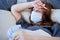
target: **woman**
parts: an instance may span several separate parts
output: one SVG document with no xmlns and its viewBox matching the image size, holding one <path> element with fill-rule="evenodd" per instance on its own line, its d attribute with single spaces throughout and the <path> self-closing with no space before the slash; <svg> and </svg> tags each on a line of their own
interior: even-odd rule
<svg viewBox="0 0 60 40">
<path fill-rule="evenodd" d="M 53 25 L 55 23 L 51 20 L 51 9 L 52 9 L 52 6 L 50 4 L 42 2 L 45 4 L 43 8 L 38 8 L 35 5 L 32 12 L 32 14 L 30 15 L 30 21 L 31 21 L 31 24 L 35 24 L 36 25 L 36 24 L 41 26 L 42 25 L 42 26 L 50 26 Z M 38 11 L 37 9 L 39 9 Z M 39 17 L 37 17 L 38 15 Z M 38 4 L 37 5 L 38 5 Z M 39 6 L 40 6 L 40 5 Z M 36 14 L 36 15 L 35 15 Z M 40 16 L 39 16 L 40 15 Z M 34 17 L 35 16 L 35 17 Z M 35 19 L 35 20 L 34 20 Z M 36 22 L 37 21 L 37 22 Z"/>
<path fill-rule="evenodd" d="M 50 4 L 47 3 L 44 3 L 40 1 L 33 1 L 33 2 L 21 3 L 21 4 L 17 4 L 12 6 L 11 11 L 14 17 L 15 17 L 17 23 L 16 24 L 20 24 L 22 26 L 22 28 L 24 28 L 24 29 L 33 30 L 34 32 L 35 30 L 41 29 L 47 32 L 47 33 L 49 33 L 50 35 L 52 35 L 52 36 L 60 36 L 59 34 L 59 32 L 57 33 L 57 30 L 60 30 L 58 29 L 59 28 L 59 24 L 56 24 L 55 26 L 54 22 L 51 20 L 50 16 L 51 16 L 51 9 L 52 8 Z M 19 14 L 21 11 L 27 9 L 27 8 L 35 7 L 32 12 L 31 15 L 33 14 L 33 11 L 37 13 L 34 13 L 37 14 L 36 16 L 38 15 L 39 12 L 39 17 L 37 19 L 39 19 L 39 17 L 41 17 L 41 20 L 34 20 L 32 19 L 33 16 L 30 16 L 30 21 L 31 21 L 31 23 L 28 23 L 22 18 L 21 14 Z M 41 15 L 41 14 L 43 14 Z M 56 28 L 58 28 L 56 29 Z M 41 16 L 42 16 L 42 17 Z M 35 18 L 36 18 L 36 17 Z M 54 24 L 54 25 L 53 24 Z M 57 34 L 56 33 L 57 33 Z M 58 34 L 58 35 L 57 35 Z"/>
</svg>

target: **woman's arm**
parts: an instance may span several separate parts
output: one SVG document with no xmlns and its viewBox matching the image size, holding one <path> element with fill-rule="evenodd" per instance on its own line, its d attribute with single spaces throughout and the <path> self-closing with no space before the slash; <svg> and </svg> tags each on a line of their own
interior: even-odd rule
<svg viewBox="0 0 60 40">
<path fill-rule="evenodd" d="M 14 37 L 14 39 L 12 40 L 60 40 L 60 37 L 53 37 L 51 36 L 52 37 L 46 36 L 39 35 L 38 37 L 36 33 L 36 35 L 32 35 L 28 34 L 23 31 L 23 32 Z"/>
<path fill-rule="evenodd" d="M 60 40 L 60 37 L 55 37 L 43 36 L 32 36 L 30 35 L 26 36 L 25 34 L 24 39 L 25 40 Z"/>
<path fill-rule="evenodd" d="M 44 6 L 43 5 L 45 4 L 41 4 L 43 3 L 39 0 L 34 0 L 36 1 L 30 2 L 22 3 L 14 5 L 11 7 L 11 11 L 17 22 L 21 17 L 21 15 L 19 13 L 24 10 L 28 8 L 30 8 L 36 6 L 37 6 L 37 7 L 38 9 L 42 7 L 38 6 L 39 5 Z M 37 5 L 37 4 L 38 4 L 38 5 Z"/>
<path fill-rule="evenodd" d="M 33 7 L 33 3 L 35 2 L 25 2 L 27 3 L 22 3 L 14 5 L 11 7 L 11 11 L 16 20 L 16 23 L 21 17 L 20 12 L 28 8 L 29 8 Z"/>
</svg>

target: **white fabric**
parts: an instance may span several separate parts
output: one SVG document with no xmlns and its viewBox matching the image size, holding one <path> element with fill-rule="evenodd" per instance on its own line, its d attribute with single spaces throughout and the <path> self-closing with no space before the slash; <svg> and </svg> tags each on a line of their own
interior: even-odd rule
<svg viewBox="0 0 60 40">
<path fill-rule="evenodd" d="M 42 13 L 38 12 L 32 11 L 31 16 L 31 21 L 35 23 L 36 23 L 42 20 Z"/>
<path fill-rule="evenodd" d="M 52 13 L 51 18 L 54 22 L 56 22 L 60 23 L 60 9 L 52 9 Z"/>
<path fill-rule="evenodd" d="M 22 25 L 13 25 L 15 26 L 10 26 L 10 28 L 8 30 L 7 35 L 9 39 L 10 40 L 13 38 L 14 34 L 14 32 L 17 36 L 16 32 L 18 29 L 18 31 L 22 29 L 21 26 Z"/>
<path fill-rule="evenodd" d="M 27 0 L 17 0 L 17 3 L 22 3 L 27 2 Z"/>
<path fill-rule="evenodd" d="M 15 25 L 16 22 L 13 16 L 10 11 L 2 10 L 0 10 L 0 40 L 8 40 L 7 35 L 7 31 L 10 26 Z"/>
<path fill-rule="evenodd" d="M 24 19 L 29 23 L 30 23 L 30 20 L 29 19 L 31 10 L 29 9 L 27 9 L 21 12 L 21 13 Z"/>
</svg>

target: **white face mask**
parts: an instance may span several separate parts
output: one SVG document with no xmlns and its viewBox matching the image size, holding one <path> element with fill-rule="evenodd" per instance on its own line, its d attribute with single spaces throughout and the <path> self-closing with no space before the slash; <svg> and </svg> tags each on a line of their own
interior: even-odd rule
<svg viewBox="0 0 60 40">
<path fill-rule="evenodd" d="M 36 23 L 42 20 L 42 13 L 38 12 L 32 11 L 31 16 L 31 21 L 34 23 Z"/>
</svg>

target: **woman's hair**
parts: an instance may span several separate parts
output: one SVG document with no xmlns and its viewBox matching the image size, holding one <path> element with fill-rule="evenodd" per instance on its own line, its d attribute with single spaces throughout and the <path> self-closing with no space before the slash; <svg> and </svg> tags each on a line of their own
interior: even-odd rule
<svg viewBox="0 0 60 40">
<path fill-rule="evenodd" d="M 44 3 L 46 8 L 48 8 L 48 10 L 44 9 L 46 11 L 43 11 L 42 21 L 41 21 L 37 23 L 33 23 L 31 20 L 31 16 L 30 19 L 31 25 L 38 25 L 49 26 L 53 25 L 54 23 L 51 19 L 51 13 L 52 5 L 51 5 L 48 3 Z"/>
</svg>

